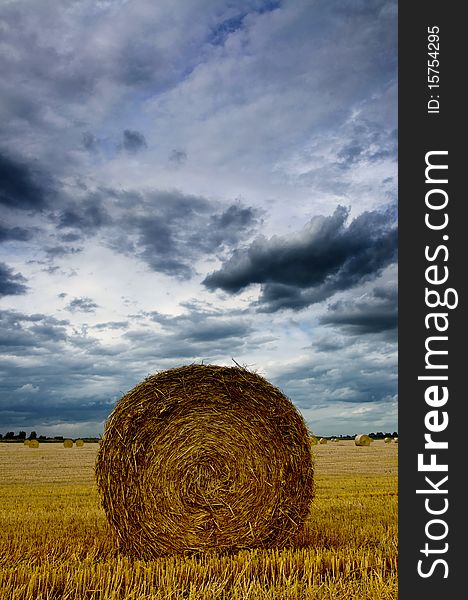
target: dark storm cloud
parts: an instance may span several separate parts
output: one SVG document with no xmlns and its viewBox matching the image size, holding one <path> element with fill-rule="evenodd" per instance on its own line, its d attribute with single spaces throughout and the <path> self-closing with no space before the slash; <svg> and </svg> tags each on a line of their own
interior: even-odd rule
<svg viewBox="0 0 468 600">
<path fill-rule="evenodd" d="M 233 232 L 251 227 L 257 222 L 257 211 L 251 207 L 245 207 L 238 204 L 230 206 L 219 215 L 213 215 L 211 218 L 213 228 L 222 232 L 228 232 L 232 235 Z"/>
<path fill-rule="evenodd" d="M 49 247 L 45 247 L 45 252 L 48 258 L 55 258 L 62 257 L 67 255 L 80 253 L 84 248 L 78 248 L 60 245 L 57 246 Z"/>
<path fill-rule="evenodd" d="M 0 332 L 0 347 L 7 353 L 11 353 L 14 349 L 18 356 L 27 354 L 32 350 L 34 354 L 35 351 L 49 346 L 49 344 L 63 341 L 67 338 L 66 331 L 66 327 L 70 322 L 66 320 L 61 320 L 41 313 L 27 314 L 11 310 L 0 311 L 1 334 Z"/>
<path fill-rule="evenodd" d="M 377 276 L 381 270 L 396 260 L 397 240 L 395 218 L 391 211 L 379 211 L 365 212 L 346 225 L 349 211 L 339 205 L 331 217 L 314 217 L 301 233 L 288 236 L 275 236 L 269 239 L 260 236 L 247 249 L 237 249 L 219 270 L 207 276 L 203 282 L 206 287 L 212 290 L 217 288 L 232 294 L 238 292 L 252 284 L 262 284 L 262 291 L 259 300 L 260 309 L 270 313 L 285 308 L 299 309 L 326 299 L 338 291 L 345 290 Z"/>
<path fill-rule="evenodd" d="M 28 230 L 21 227 L 9 227 L 0 222 L 0 243 L 10 241 L 29 241 L 32 237 L 32 231 Z"/>
<path fill-rule="evenodd" d="M 376 347 L 357 341 L 353 344 L 340 347 L 338 343 L 334 349 L 315 355 L 314 360 L 304 362 L 302 365 L 284 369 L 283 373 L 272 379 L 272 383 L 285 390 L 300 408 L 311 408 L 317 405 L 331 405 L 336 402 L 343 402 L 354 404 L 394 401 L 397 391 L 397 371 L 395 345 L 383 342 Z M 331 357 L 339 355 L 338 362 Z"/>
<path fill-rule="evenodd" d="M 114 250 L 133 254 L 144 260 L 151 269 L 182 280 L 190 278 L 194 273 L 194 262 L 204 255 L 223 252 L 251 234 L 258 222 L 258 210 L 236 203 L 223 210 L 203 197 L 186 195 L 179 192 L 153 192 L 144 197 L 138 195 L 125 200 L 132 208 L 132 212 L 124 215 L 119 236 L 115 236 L 109 243 Z M 145 216 L 135 216 L 136 207 L 145 212 Z"/>
<path fill-rule="evenodd" d="M 62 212 L 60 214 L 58 218 L 58 227 L 61 229 L 74 229 L 79 231 L 84 235 L 88 235 L 92 234 L 102 227 L 111 223 L 111 218 L 104 206 L 102 196 L 95 194 L 81 202 L 71 205 Z"/>
<path fill-rule="evenodd" d="M 240 314 L 224 314 L 193 307 L 175 317 L 154 312 L 139 315 L 139 319 L 131 317 L 126 321 L 110 321 L 91 326 L 78 327 L 68 320 L 59 320 L 41 313 L 29 315 L 15 311 L 0 311 L 1 330 L 0 341 L 0 367 L 5 374 L 0 383 L 0 417 L 5 424 L 21 418 L 30 423 L 44 423 L 53 419 L 64 422 L 101 420 L 108 415 L 112 407 L 111 400 L 119 397 L 145 376 L 164 367 L 177 366 L 186 361 L 221 360 L 243 351 L 253 330 L 250 322 Z M 110 330 L 118 341 L 106 346 L 88 333 L 91 331 Z M 139 328 L 127 331 L 131 326 Z"/>
<path fill-rule="evenodd" d="M 145 138 L 143 134 L 137 131 L 130 130 L 126 129 L 123 133 L 123 146 L 126 151 L 132 154 L 134 154 L 143 149 L 147 147 L 147 143 Z"/>
<path fill-rule="evenodd" d="M 15 295 L 21 295 L 27 292 L 28 288 L 25 284 L 27 280 L 22 274 L 13 272 L 15 271 L 5 264 L 0 262 L 0 297 Z"/>
<path fill-rule="evenodd" d="M 67 306 L 67 310 L 71 312 L 81 312 L 90 313 L 95 312 L 99 305 L 95 303 L 91 298 L 87 297 L 78 297 L 69 302 Z"/>
<path fill-rule="evenodd" d="M 372 294 L 368 294 L 363 298 L 356 300 L 340 301 L 330 305 L 328 313 L 319 319 L 321 324 L 339 328 L 344 333 L 352 335 L 360 335 L 396 331 L 397 325 L 397 292 L 395 287 L 388 286 L 374 289 Z"/>
<path fill-rule="evenodd" d="M 18 160 L 12 158 L 3 153 L 0 153 L 0 203 L 10 208 L 25 210 L 40 210 L 46 207 L 48 203 L 48 196 L 47 187 L 51 187 L 51 181 L 39 168 Z"/>
<path fill-rule="evenodd" d="M 40 313 L 30 315 L 11 310 L 0 311 L 1 332 L 0 337 L 0 364 L 4 375 L 0 382 L 0 420 L 3 424 L 12 423 L 45 424 L 49 422 L 100 421 L 108 415 L 110 408 L 109 392 L 99 388 L 100 382 L 106 378 L 117 380 L 116 390 L 109 387 L 113 395 L 122 383 L 119 377 L 120 366 L 110 364 L 106 350 L 85 331 L 72 327 L 70 321 L 56 318 Z M 95 366 L 98 359 L 100 367 L 97 375 Z M 92 390 L 82 391 L 88 385 Z"/>
</svg>

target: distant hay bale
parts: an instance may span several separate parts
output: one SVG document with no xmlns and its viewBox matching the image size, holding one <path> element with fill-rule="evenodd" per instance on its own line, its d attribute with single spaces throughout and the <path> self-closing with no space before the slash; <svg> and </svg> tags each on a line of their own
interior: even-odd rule
<svg viewBox="0 0 468 600">
<path fill-rule="evenodd" d="M 25 441 L 24 439 L 24 443 L 23 441 L 24 446 L 29 446 L 30 444 L 30 440 L 26 439 Z"/>
<path fill-rule="evenodd" d="M 320 438 L 319 443 L 320 444 L 327 444 L 328 440 L 325 438 Z"/>
<path fill-rule="evenodd" d="M 385 439 L 384 437 L 384 442 L 386 443 L 390 443 L 392 442 L 392 438 L 388 437 L 386 437 Z"/>
<path fill-rule="evenodd" d="M 63 446 L 66 448 L 72 448 L 73 446 L 73 440 L 69 439 L 65 439 L 63 443 Z"/>
<path fill-rule="evenodd" d="M 191 365 L 161 372 L 147 378 L 121 398 L 107 421 L 96 463 L 96 479 L 106 516 L 118 538 L 121 552 L 131 556 L 149 559 L 166 554 L 237 550 L 243 548 L 267 548 L 285 544 L 301 529 L 314 494 L 312 458 L 308 431 L 302 417 L 288 398 L 262 377 L 243 368 L 211 365 Z"/>
<path fill-rule="evenodd" d="M 370 446 L 371 442 L 372 441 L 370 437 L 364 434 L 360 434 L 355 436 L 355 445 L 358 446 Z"/>
<path fill-rule="evenodd" d="M 394 438 L 393 441 L 394 443 L 398 443 L 398 438 Z"/>
<path fill-rule="evenodd" d="M 75 442 L 76 447 L 83 447 L 84 445 L 84 441 L 81 439 L 77 439 Z"/>
<path fill-rule="evenodd" d="M 312 435 L 313 436 L 309 436 L 309 441 L 311 445 L 317 445 L 318 441 L 316 437 Z"/>
<path fill-rule="evenodd" d="M 29 447 L 32 448 L 38 448 L 39 446 L 39 441 L 35 439 L 33 439 L 29 441 Z"/>
</svg>

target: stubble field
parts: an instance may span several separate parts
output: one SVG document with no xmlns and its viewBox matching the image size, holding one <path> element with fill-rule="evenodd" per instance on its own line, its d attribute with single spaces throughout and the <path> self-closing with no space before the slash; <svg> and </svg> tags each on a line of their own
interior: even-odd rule
<svg viewBox="0 0 468 600">
<path fill-rule="evenodd" d="M 130 560 L 119 555 L 99 502 L 94 479 L 94 466 L 98 444 L 88 444 L 81 448 L 66 449 L 60 444 L 43 444 L 36 449 L 17 444 L 0 443 L 0 600 L 102 600 L 106 599 L 153 600 L 297 600 L 301 599 L 334 600 L 397 599 L 397 520 L 398 514 L 397 473 L 398 445 L 376 441 L 369 447 L 357 447 L 349 440 L 314 447 L 316 494 L 304 531 L 295 539 L 291 547 L 274 550 L 243 551 L 232 555 L 174 556 L 147 562 Z"/>
</svg>

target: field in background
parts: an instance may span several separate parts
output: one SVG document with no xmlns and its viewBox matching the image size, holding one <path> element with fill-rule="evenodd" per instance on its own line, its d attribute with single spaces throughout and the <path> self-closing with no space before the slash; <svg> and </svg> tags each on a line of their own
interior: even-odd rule
<svg viewBox="0 0 468 600">
<path fill-rule="evenodd" d="M 60 444 L 42 444 L 37 450 L 18 444 L 0 443 L 0 598 L 7 600 L 85 600 L 98 599 L 179 600 L 258 600 L 262 599 L 393 600 L 397 597 L 397 445 L 376 441 L 369 447 L 357 447 L 350 440 L 313 447 L 316 464 L 316 496 L 305 530 L 296 539 L 293 547 L 268 551 L 245 551 L 232 555 L 209 555 L 201 557 L 168 557 L 149 562 L 131 561 L 118 555 L 97 496 L 93 470 L 98 444 L 88 444 L 81 448 L 66 449 Z"/>
</svg>

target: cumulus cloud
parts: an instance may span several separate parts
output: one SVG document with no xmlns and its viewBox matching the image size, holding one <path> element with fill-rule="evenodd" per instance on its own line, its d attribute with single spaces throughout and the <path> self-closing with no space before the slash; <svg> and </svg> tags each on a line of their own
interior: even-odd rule
<svg viewBox="0 0 468 600">
<path fill-rule="evenodd" d="M 375 277 L 396 259 L 397 237 L 395 221 L 391 211 L 382 212 L 378 211 L 365 212 L 347 224 L 349 210 L 340 205 L 330 217 L 314 217 L 302 231 L 294 235 L 257 238 L 249 247 L 235 250 L 230 258 L 216 271 L 207 276 L 202 283 L 211 290 L 218 289 L 234 294 L 253 284 L 262 284 L 259 302 L 261 310 L 272 312 L 285 308 L 300 309 L 328 298 L 338 291 L 350 288 Z"/>
<path fill-rule="evenodd" d="M 67 306 L 67 310 L 71 312 L 76 312 L 93 313 L 98 308 L 98 304 L 95 303 L 91 298 L 87 297 L 78 297 L 71 300 Z"/>
<path fill-rule="evenodd" d="M 0 221 L 0 243 L 10 241 L 29 241 L 32 237 L 32 231 L 21 227 L 9 227 Z"/>
</svg>

